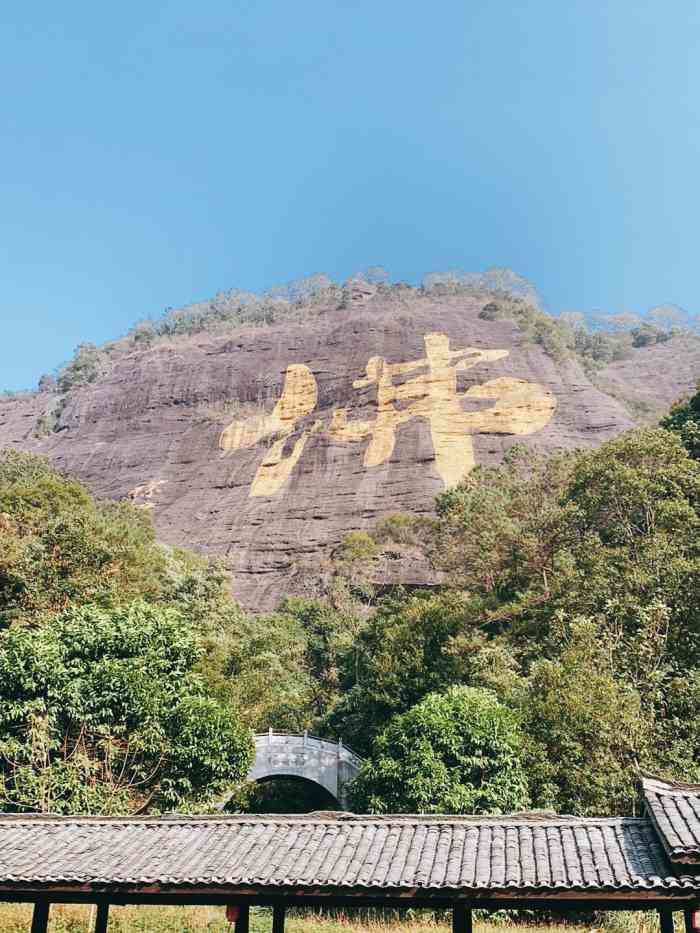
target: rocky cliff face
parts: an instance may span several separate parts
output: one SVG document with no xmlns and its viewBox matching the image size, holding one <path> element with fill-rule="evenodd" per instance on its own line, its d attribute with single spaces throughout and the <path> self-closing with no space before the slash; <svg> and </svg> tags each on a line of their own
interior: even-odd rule
<svg viewBox="0 0 700 933">
<path fill-rule="evenodd" d="M 244 605 L 257 609 L 275 605 L 302 564 L 317 567 L 348 531 L 372 525 L 378 518 L 397 512 L 429 513 L 436 494 L 462 477 L 475 464 L 496 464 L 512 444 L 523 441 L 545 450 L 595 445 L 633 425 L 629 411 L 617 400 L 594 387 L 574 360 L 557 363 L 525 338 L 513 321 L 480 319 L 483 302 L 474 298 L 413 296 L 389 300 L 369 292 L 357 296 L 351 307 L 316 312 L 310 321 L 176 339 L 122 355 L 101 380 L 70 392 L 54 412 L 55 430 L 37 437 L 37 423 L 56 402 L 47 392 L 0 402 L 0 444 L 45 452 L 62 469 L 83 479 L 97 495 L 131 499 L 152 509 L 160 538 L 223 559 L 231 573 L 233 590 Z"/>
<path fill-rule="evenodd" d="M 653 420 L 665 413 L 673 402 L 691 391 L 700 377 L 700 340 L 679 336 L 664 342 L 637 349 L 630 358 L 611 363 L 596 373 L 595 383 L 604 392 L 622 401 L 633 414 L 641 420 Z"/>
</svg>

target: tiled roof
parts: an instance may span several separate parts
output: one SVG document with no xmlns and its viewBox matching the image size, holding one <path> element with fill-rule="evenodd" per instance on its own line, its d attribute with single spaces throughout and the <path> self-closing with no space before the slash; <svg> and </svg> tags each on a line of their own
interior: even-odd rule
<svg viewBox="0 0 700 933">
<path fill-rule="evenodd" d="M 669 781 L 653 777 L 642 778 L 642 789 L 648 813 L 655 825 L 669 857 L 675 862 L 700 862 L 700 785 Z"/>
<path fill-rule="evenodd" d="M 685 895 L 700 890 L 700 877 L 674 875 L 651 822 L 647 819 L 499 818 L 310 817 L 246 817 L 97 819 L 81 818 L 0 818 L 0 886 L 18 888 L 23 885 L 142 886 L 179 887 L 195 885 L 226 890 L 244 889 L 348 890 L 382 893 L 408 889 L 428 895 L 446 889 L 484 895 L 571 892 L 658 892 L 663 895 Z"/>
</svg>

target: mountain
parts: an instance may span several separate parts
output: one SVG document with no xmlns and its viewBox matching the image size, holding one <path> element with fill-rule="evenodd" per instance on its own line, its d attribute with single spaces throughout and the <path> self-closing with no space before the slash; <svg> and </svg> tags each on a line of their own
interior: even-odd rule
<svg viewBox="0 0 700 933">
<path fill-rule="evenodd" d="M 386 287 L 354 281 L 342 289 L 322 289 L 310 302 L 272 300 L 270 313 L 246 311 L 233 320 L 208 312 L 216 327 L 190 327 L 190 331 L 137 329 L 129 338 L 101 350 L 85 347 L 57 382 L 36 393 L 0 400 L 0 444 L 46 453 L 61 469 L 82 479 L 99 496 L 131 500 L 151 510 L 160 539 L 221 558 L 231 573 L 233 592 L 247 608 L 271 608 L 307 575 L 319 574 L 344 536 L 397 512 L 431 513 L 436 494 L 460 479 L 474 464 L 496 464 L 513 444 L 526 443 L 544 450 L 598 445 L 691 388 L 700 370 L 700 343 L 693 338 L 679 338 L 629 351 L 630 355 L 588 375 L 580 354 L 559 347 L 557 325 L 521 301 L 468 289 Z M 423 583 L 426 570 L 409 564 L 390 578 Z"/>
</svg>

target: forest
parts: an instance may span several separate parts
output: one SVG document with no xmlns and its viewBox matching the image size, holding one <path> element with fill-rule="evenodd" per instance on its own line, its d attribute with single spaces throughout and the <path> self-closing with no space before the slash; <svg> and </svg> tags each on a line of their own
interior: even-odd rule
<svg viewBox="0 0 700 933">
<path fill-rule="evenodd" d="M 97 501 L 80 482 L 60 474 L 44 458 L 7 449 L 0 456 L 0 807 L 4 812 L 122 813 L 208 812 L 225 793 L 236 810 L 313 810 L 313 800 L 290 797 L 284 786 L 263 790 L 245 784 L 256 729 L 304 730 L 348 742 L 365 760 L 350 790 L 355 812 L 496 813 L 538 809 L 586 815 L 635 813 L 638 806 L 636 780 L 640 770 L 697 781 L 700 775 L 700 392 L 676 404 L 659 425 L 633 430 L 595 449 L 544 454 L 516 446 L 501 467 L 478 467 L 457 487 L 439 495 L 432 519 L 399 514 L 348 536 L 334 554 L 334 569 L 319 599 L 284 598 L 272 614 L 245 613 L 230 597 L 225 573 L 214 561 L 157 542 L 148 511 L 124 502 Z M 421 590 L 377 589 L 369 571 L 379 549 L 393 542 L 421 549 L 435 569 L 435 585 Z"/>
</svg>

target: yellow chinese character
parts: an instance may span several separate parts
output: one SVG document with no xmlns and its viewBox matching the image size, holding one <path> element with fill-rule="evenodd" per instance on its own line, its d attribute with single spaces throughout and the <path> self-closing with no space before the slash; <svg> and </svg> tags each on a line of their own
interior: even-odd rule
<svg viewBox="0 0 700 933">
<path fill-rule="evenodd" d="M 493 362 L 510 355 L 508 350 L 469 348 L 451 351 L 449 337 L 442 333 L 425 334 L 425 357 L 413 361 L 392 363 L 379 356 L 372 357 L 367 363 L 365 376 L 353 382 L 354 389 L 376 386 L 376 417 L 372 420 L 349 421 L 345 407 L 334 411 L 327 431 L 338 441 L 348 443 L 370 438 L 363 461 L 365 467 L 372 468 L 388 461 L 394 451 L 397 429 L 412 418 L 424 418 L 430 426 L 436 469 L 447 488 L 458 483 L 475 466 L 472 435 L 482 433 L 525 435 L 540 430 L 549 422 L 556 407 L 556 400 L 544 386 L 513 377 L 500 377 L 472 387 L 461 395 L 457 389 L 457 373 L 484 363 Z M 323 428 L 321 420 L 303 429 L 286 455 L 285 450 L 300 421 L 313 412 L 318 400 L 317 383 L 309 368 L 301 363 L 287 367 L 282 395 L 270 414 L 262 414 L 234 422 L 221 433 L 220 447 L 226 451 L 253 447 L 266 438 L 274 439 L 257 470 L 250 489 L 250 496 L 273 496 L 283 487 L 301 456 L 310 436 Z M 492 407 L 464 411 L 463 401 L 492 400 Z M 395 384 L 395 377 L 413 376 Z"/>
<path fill-rule="evenodd" d="M 320 427 L 320 421 L 303 431 L 296 441 L 290 453 L 285 457 L 284 451 L 290 435 L 294 432 L 297 422 L 311 413 L 317 405 L 318 393 L 316 380 L 309 368 L 302 364 L 294 364 L 287 367 L 282 395 L 269 415 L 262 413 L 241 421 L 235 421 L 224 430 L 220 437 L 219 446 L 226 451 L 253 447 L 265 438 L 276 437 L 257 470 L 248 495 L 254 497 L 275 495 L 285 483 L 299 460 L 309 437 Z"/>
<path fill-rule="evenodd" d="M 446 487 L 455 485 L 472 469 L 475 463 L 471 435 L 476 433 L 527 434 L 539 430 L 548 423 L 556 406 L 555 398 L 542 386 L 512 377 L 502 377 L 471 388 L 461 396 L 457 390 L 457 373 L 482 363 L 496 361 L 508 355 L 509 351 L 472 348 L 450 351 L 448 335 L 431 332 L 425 336 L 426 357 L 414 361 L 392 364 L 380 357 L 372 357 L 367 366 L 366 377 L 355 382 L 354 386 L 359 388 L 373 383 L 377 384 L 377 418 L 373 421 L 348 422 L 346 409 L 335 411 L 330 430 L 337 440 L 352 441 L 372 436 L 363 461 L 366 467 L 379 465 L 389 459 L 394 449 L 396 428 L 412 418 L 423 417 L 430 425 L 436 468 Z M 465 399 L 494 399 L 493 408 L 464 412 L 461 401 Z M 398 385 L 394 385 L 393 377 L 416 371 L 422 372 Z"/>
</svg>

